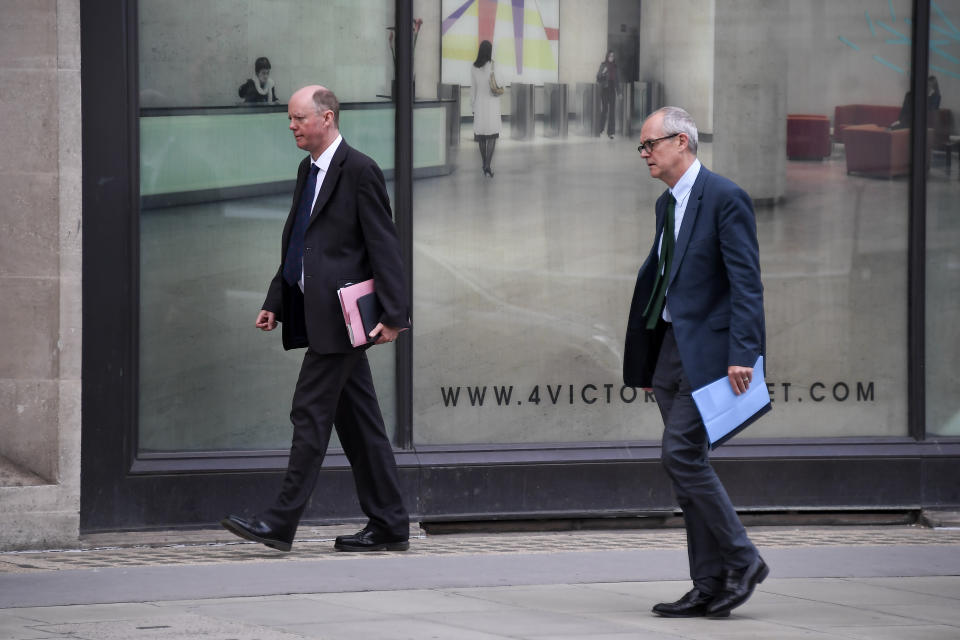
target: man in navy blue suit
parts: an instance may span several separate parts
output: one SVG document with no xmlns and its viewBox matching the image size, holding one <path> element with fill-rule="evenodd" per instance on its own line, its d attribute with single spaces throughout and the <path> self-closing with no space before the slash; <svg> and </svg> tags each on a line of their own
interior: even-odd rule
<svg viewBox="0 0 960 640">
<path fill-rule="evenodd" d="M 724 617 L 748 599 L 770 571 L 749 539 L 723 486 L 709 462 L 706 431 L 691 391 L 726 375 L 736 395 L 749 388 L 755 362 L 765 350 L 765 329 L 756 224 L 750 196 L 734 183 L 704 168 L 697 158 L 698 133 L 695 122 L 685 110 L 668 106 L 653 113 L 642 125 L 640 151 L 652 177 L 660 179 L 670 188 L 656 202 L 656 238 L 638 276 L 628 323 L 624 357 L 624 378 L 626 385 L 653 389 L 663 420 L 662 463 L 673 484 L 686 526 L 692 589 L 676 602 L 656 604 L 652 611 L 666 617 Z"/>
</svg>

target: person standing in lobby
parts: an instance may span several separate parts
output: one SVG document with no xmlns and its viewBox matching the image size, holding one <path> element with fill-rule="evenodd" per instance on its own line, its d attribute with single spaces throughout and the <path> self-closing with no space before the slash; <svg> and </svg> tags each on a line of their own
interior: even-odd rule
<svg viewBox="0 0 960 640">
<path fill-rule="evenodd" d="M 639 272 L 629 315 L 623 363 L 625 385 L 653 389 L 664 424 L 661 459 L 683 513 L 687 535 L 689 564 L 693 588 L 676 602 L 655 604 L 652 611 L 664 617 L 724 617 L 751 596 L 756 585 L 765 579 L 770 571 L 746 532 L 726 492 L 709 461 L 709 445 L 705 427 L 691 394 L 693 390 L 725 376 L 737 396 L 750 386 L 754 364 L 765 351 L 765 326 L 756 224 L 750 196 L 739 186 L 702 166 L 697 158 L 698 132 L 692 117 L 680 107 L 665 107 L 651 114 L 642 126 L 640 152 L 652 176 L 669 186 L 656 202 L 656 235 L 652 248 Z"/>
<path fill-rule="evenodd" d="M 492 57 L 492 42 L 485 40 L 479 44 L 477 57 L 471 68 L 471 106 L 473 114 L 473 126 L 475 139 L 478 143 L 482 161 L 482 168 L 485 175 L 492 178 L 494 174 L 491 164 L 497 140 L 501 130 L 501 118 L 500 97 L 504 91 L 496 82 Z"/>
<path fill-rule="evenodd" d="M 600 91 L 600 103 L 599 128 L 596 135 L 600 136 L 603 132 L 605 125 L 609 139 L 614 138 L 615 128 L 616 97 L 619 83 L 615 52 L 611 50 L 607 54 L 604 60 L 599 67 L 596 78 Z"/>
<path fill-rule="evenodd" d="M 358 534 L 337 537 L 334 548 L 343 551 L 401 551 L 409 548 L 409 517 L 402 498 L 395 459 L 378 404 L 365 347 L 351 347 L 336 291 L 345 285 L 373 278 L 383 313 L 370 335 L 377 345 L 394 341 L 409 325 L 409 300 L 399 245 L 382 172 L 373 160 L 348 145 L 339 134 L 339 103 L 333 92 L 319 85 L 299 89 L 288 102 L 289 127 L 299 148 L 310 153 L 300 163 L 293 202 L 283 230 L 281 260 L 254 326 L 270 332 L 281 322 L 284 349 L 306 348 L 292 403 L 293 440 L 288 465 L 278 496 L 271 507 L 250 518 L 230 515 L 220 524 L 238 536 L 289 552 L 302 514 L 313 491 L 334 425 L 351 467 L 360 504 L 369 522 Z"/>
</svg>

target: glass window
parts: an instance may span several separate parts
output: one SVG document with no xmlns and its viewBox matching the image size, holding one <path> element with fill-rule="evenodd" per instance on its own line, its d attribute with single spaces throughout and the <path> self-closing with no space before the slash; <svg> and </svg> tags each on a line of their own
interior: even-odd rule
<svg viewBox="0 0 960 640">
<path fill-rule="evenodd" d="M 290 403 L 303 351 L 283 352 L 278 331 L 263 334 L 253 326 L 280 258 L 280 237 L 290 204 L 298 164 L 303 156 L 287 129 L 286 101 L 297 88 L 318 82 L 334 90 L 341 102 L 340 128 L 345 140 L 377 161 L 390 180 L 393 173 L 394 108 L 389 98 L 393 67 L 387 27 L 394 23 L 394 2 L 383 0 L 318 3 L 300 0 L 243 3 L 197 3 L 184 0 L 140 0 L 139 9 L 141 211 L 140 216 L 140 289 L 139 450 L 145 451 L 288 449 Z M 381 346 L 369 352 L 387 428 L 395 428 L 394 348 Z"/>
<path fill-rule="evenodd" d="M 415 2 L 415 14 L 424 19 L 420 37 L 438 30 L 440 60 L 418 47 L 415 63 L 418 97 L 433 98 L 432 83 L 439 80 L 461 104 L 450 123 L 455 135 L 448 174 L 418 179 L 414 186 L 414 439 L 421 444 L 658 440 L 663 427 L 653 397 L 621 385 L 623 339 L 635 276 L 654 239 L 654 202 L 666 186 L 651 178 L 636 148 L 642 117 L 666 103 L 684 107 L 696 118 L 701 134 L 700 161 L 738 183 L 755 199 L 767 314 L 768 380 L 776 411 L 749 430 L 752 437 L 902 436 L 906 434 L 906 243 L 910 135 L 896 124 L 910 76 L 910 2 L 747 1 L 734 4 L 683 2 L 444 2 Z M 483 40 L 490 40 L 495 80 L 507 92 L 493 97 L 487 67 L 475 68 Z M 607 85 L 599 65 L 612 50 L 617 80 Z"/>
<path fill-rule="evenodd" d="M 928 80 L 927 122 L 930 167 L 927 174 L 926 359 L 927 435 L 944 436 L 960 436 L 960 396 L 956 393 L 960 383 L 960 284 L 960 220 L 957 203 L 960 199 L 960 139 L 958 135 L 957 107 L 960 102 L 960 64 L 957 59 L 960 36 L 960 7 L 957 3 L 933 2 L 931 14 L 930 73 Z"/>
</svg>

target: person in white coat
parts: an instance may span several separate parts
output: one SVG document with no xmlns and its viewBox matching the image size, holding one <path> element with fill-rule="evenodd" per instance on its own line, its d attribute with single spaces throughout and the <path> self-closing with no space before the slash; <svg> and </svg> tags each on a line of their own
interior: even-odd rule
<svg viewBox="0 0 960 640">
<path fill-rule="evenodd" d="M 500 96 L 503 92 L 496 83 L 492 58 L 492 42 L 485 40 L 480 43 L 476 60 L 471 68 L 471 105 L 474 116 L 473 120 L 474 136 L 479 145 L 484 175 L 492 178 L 494 174 L 491 165 L 497 138 L 501 130 L 501 119 Z"/>
</svg>

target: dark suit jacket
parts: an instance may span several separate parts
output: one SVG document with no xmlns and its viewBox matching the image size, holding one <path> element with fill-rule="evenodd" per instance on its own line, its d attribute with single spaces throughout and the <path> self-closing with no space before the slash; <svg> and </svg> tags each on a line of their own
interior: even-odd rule
<svg viewBox="0 0 960 640">
<path fill-rule="evenodd" d="M 691 191 L 676 245 L 666 298 L 685 374 L 694 389 L 725 376 L 729 365 L 752 367 L 758 356 L 765 352 L 765 325 L 755 218 L 750 197 L 733 182 L 702 167 Z M 629 316 L 624 356 L 624 382 L 629 386 L 650 387 L 662 338 L 662 331 L 646 329 L 642 313 L 651 293 L 658 264 L 657 242 L 665 224 L 667 197 L 666 191 L 656 203 L 656 237 L 650 252 L 639 272 Z"/>
<path fill-rule="evenodd" d="M 374 278 L 377 296 L 385 311 L 379 321 L 394 328 L 409 328 L 409 301 L 399 245 L 382 172 L 373 160 L 341 141 L 324 178 L 305 233 L 304 252 L 304 293 L 297 285 L 289 286 L 283 277 L 283 264 L 302 189 L 311 163 L 309 155 L 301 162 L 292 204 L 283 232 L 279 268 L 271 283 L 262 308 L 275 313 L 281 324 L 284 349 L 308 347 L 319 353 L 346 353 L 353 349 L 349 342 L 337 293 L 341 286 Z"/>
</svg>

